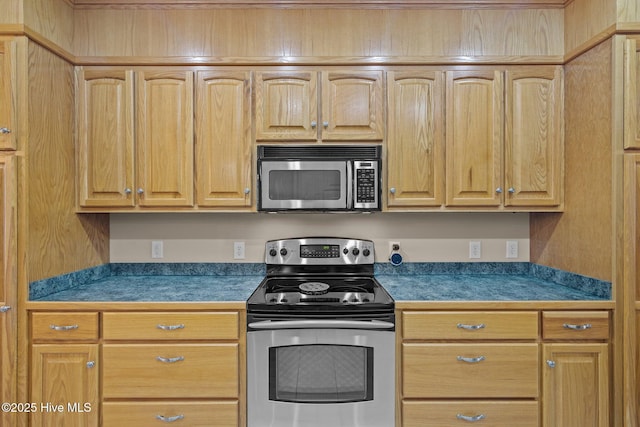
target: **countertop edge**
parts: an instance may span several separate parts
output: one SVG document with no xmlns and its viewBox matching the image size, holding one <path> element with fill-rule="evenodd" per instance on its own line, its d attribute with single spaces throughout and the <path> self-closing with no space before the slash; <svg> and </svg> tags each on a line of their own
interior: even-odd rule
<svg viewBox="0 0 640 427">
<path fill-rule="evenodd" d="M 533 300 L 527 301 L 402 301 L 395 301 L 395 309 L 402 310 L 512 310 L 526 309 L 543 310 L 547 309 L 552 310 L 587 310 L 591 309 L 606 310 L 611 310 L 615 308 L 615 301 L 611 300 L 601 301 L 588 301 L 584 300 L 560 301 Z M 73 302 L 30 301 L 25 304 L 25 308 L 29 311 L 141 311 L 167 310 L 172 311 L 235 310 L 246 310 L 246 301 L 193 302 Z"/>
</svg>

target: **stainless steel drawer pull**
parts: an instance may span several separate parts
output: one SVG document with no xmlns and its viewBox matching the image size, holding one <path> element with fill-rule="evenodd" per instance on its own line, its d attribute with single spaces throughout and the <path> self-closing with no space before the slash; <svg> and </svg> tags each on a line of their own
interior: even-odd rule
<svg viewBox="0 0 640 427">
<path fill-rule="evenodd" d="M 95 361 L 90 361 L 86 363 L 87 368 L 91 368 L 95 367 Z"/>
<path fill-rule="evenodd" d="M 79 325 L 76 324 L 72 325 L 68 325 L 60 326 L 52 324 L 50 325 L 50 329 L 57 331 L 65 331 L 74 330 L 79 328 Z"/>
<path fill-rule="evenodd" d="M 162 415 L 156 415 L 156 419 L 167 423 L 173 422 L 184 419 L 184 415 L 180 414 L 179 415 L 168 417 L 166 417 Z"/>
<path fill-rule="evenodd" d="M 156 359 L 157 360 L 164 363 L 174 363 L 185 360 L 183 356 L 180 356 L 172 358 L 166 358 L 161 356 L 157 356 Z"/>
<path fill-rule="evenodd" d="M 555 368 L 556 366 L 556 362 L 552 360 L 546 360 L 547 365 L 551 368 Z"/>
<path fill-rule="evenodd" d="M 159 329 L 169 331 L 181 329 L 184 329 L 186 325 L 182 324 L 172 325 L 168 325 L 158 324 L 157 327 Z"/>
<path fill-rule="evenodd" d="M 460 361 L 468 363 L 477 363 L 481 362 L 485 360 L 485 356 L 471 357 L 457 356 L 457 360 Z"/>
<path fill-rule="evenodd" d="M 588 323 L 586 324 L 579 325 L 573 324 L 564 323 L 563 326 L 566 329 L 581 331 L 591 329 L 592 325 Z"/>
<path fill-rule="evenodd" d="M 462 420 L 469 422 L 477 422 L 482 420 L 486 418 L 485 414 L 481 414 L 474 416 L 466 416 L 462 414 L 457 414 L 457 419 Z"/>
<path fill-rule="evenodd" d="M 0 306 L 0 313 L 2 313 L 6 312 L 11 309 L 11 306 L 5 305 L 4 306 Z"/>
<path fill-rule="evenodd" d="M 0 134 L 10 134 L 11 132 L 11 130 L 5 127 L 1 127 L 3 128 L 0 128 Z"/>
<path fill-rule="evenodd" d="M 473 325 L 458 323 L 457 326 L 458 329 L 472 330 L 476 330 L 483 329 L 487 326 L 484 323 Z"/>
</svg>

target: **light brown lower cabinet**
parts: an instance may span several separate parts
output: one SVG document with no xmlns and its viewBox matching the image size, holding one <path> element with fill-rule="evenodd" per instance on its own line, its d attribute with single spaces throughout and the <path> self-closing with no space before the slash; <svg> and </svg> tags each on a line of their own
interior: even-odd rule
<svg viewBox="0 0 640 427">
<path fill-rule="evenodd" d="M 170 425 L 225 427 L 241 427 L 245 426 L 244 381 L 244 328 L 240 322 L 242 311 L 227 310 L 210 311 L 69 312 L 34 312 L 30 314 L 31 337 L 30 400 L 39 406 L 32 412 L 30 427 L 108 427 Z M 50 410 L 40 408 L 41 402 L 54 404 Z"/>
<path fill-rule="evenodd" d="M 538 403 L 534 401 L 499 401 L 482 400 L 478 401 L 403 401 L 402 406 L 403 427 L 422 427 L 426 426 L 437 427 L 446 427 L 472 425 L 476 424 L 497 427 L 538 427 L 538 416 L 539 410 Z"/>
<path fill-rule="evenodd" d="M 151 402 L 142 402 L 104 402 L 103 407 L 103 422 L 104 426 L 135 427 L 157 425 L 183 425 L 191 427 L 238 427 L 238 401 L 213 402 L 209 401 L 185 401 Z"/>
<path fill-rule="evenodd" d="M 443 427 L 476 425 L 521 427 L 610 427 L 610 363 L 609 359 L 610 315 L 608 310 L 588 311 L 449 311 L 401 310 L 398 316 L 400 361 L 398 385 L 398 427 Z"/>
<path fill-rule="evenodd" d="M 30 404 L 36 406 L 29 409 L 31 416 L 30 426 L 34 427 L 97 427 L 99 420 L 99 391 L 98 344 L 39 344 L 32 346 L 31 371 L 31 389 Z"/>
</svg>

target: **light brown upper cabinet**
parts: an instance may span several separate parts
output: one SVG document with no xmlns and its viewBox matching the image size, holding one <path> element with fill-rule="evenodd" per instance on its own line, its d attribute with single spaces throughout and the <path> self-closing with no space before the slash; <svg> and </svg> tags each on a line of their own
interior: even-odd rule
<svg viewBox="0 0 640 427">
<path fill-rule="evenodd" d="M 450 71 L 446 74 L 446 204 L 450 206 L 500 206 L 502 199 L 502 161 L 504 104 L 503 100 L 504 84 L 502 71 L 488 70 Z"/>
<path fill-rule="evenodd" d="M 384 136 L 383 91 L 383 71 L 309 71 L 300 70 L 288 72 L 284 71 L 256 72 L 256 140 L 261 141 L 335 141 L 365 141 L 382 140 Z M 321 88 L 317 85 L 320 80 Z"/>
<path fill-rule="evenodd" d="M 193 206 L 193 153 L 194 147 L 193 116 L 193 71 L 141 71 L 137 73 L 136 106 L 137 131 L 136 135 L 137 173 L 137 188 L 138 202 L 140 206 L 183 207 Z"/>
<path fill-rule="evenodd" d="M 391 71 L 387 73 L 388 94 L 387 180 L 388 184 L 387 207 L 412 207 L 441 206 L 444 200 L 444 75 L 444 71 Z"/>
<path fill-rule="evenodd" d="M 133 87 L 134 73 L 130 70 L 94 70 L 78 68 L 76 72 L 77 146 L 78 202 L 81 207 L 134 207 L 135 201 L 132 190 L 134 184 Z"/>
<path fill-rule="evenodd" d="M 252 169 L 252 148 L 250 119 L 251 109 L 251 73 L 247 71 L 197 71 L 196 106 L 196 137 L 198 142 L 196 152 L 196 188 L 198 206 L 215 207 L 251 207 Z"/>
<path fill-rule="evenodd" d="M 505 175 L 503 193 L 505 206 L 560 206 L 563 200 L 563 161 L 564 157 L 563 120 L 563 72 L 561 66 L 541 66 L 537 67 L 524 67 L 506 71 L 505 114 L 505 148 L 504 153 Z"/>
<path fill-rule="evenodd" d="M 624 97 L 625 101 L 624 110 L 624 148 L 640 148 L 640 44 L 637 38 L 628 38 L 625 43 L 625 58 Z"/>
<path fill-rule="evenodd" d="M 193 207 L 193 71 L 145 71 L 90 69 L 79 68 L 76 73 L 77 77 L 78 176 L 79 206 L 89 208 L 132 208 L 137 205 L 143 207 Z"/>
<path fill-rule="evenodd" d="M 563 75 L 561 66 L 513 67 L 505 71 L 493 70 L 451 71 L 446 73 L 447 131 L 446 135 L 447 161 L 446 204 L 450 206 L 524 208 L 541 209 L 560 209 L 563 201 L 563 163 L 564 155 L 563 132 Z"/>
<path fill-rule="evenodd" d="M 16 48 L 15 43 L 12 39 L 0 38 L 0 150 L 12 150 L 16 148 L 16 138 L 15 133 L 16 120 L 15 116 L 16 74 L 15 68 L 16 54 Z"/>
</svg>

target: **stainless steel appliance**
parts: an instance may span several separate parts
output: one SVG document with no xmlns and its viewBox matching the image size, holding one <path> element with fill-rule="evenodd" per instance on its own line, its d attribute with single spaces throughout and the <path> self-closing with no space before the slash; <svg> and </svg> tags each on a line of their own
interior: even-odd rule
<svg viewBox="0 0 640 427">
<path fill-rule="evenodd" d="M 381 145 L 346 146 L 324 145 L 290 146 L 263 145 L 258 147 L 258 211 L 288 211 L 293 210 L 316 211 L 380 211 L 381 167 Z"/>
<path fill-rule="evenodd" d="M 247 304 L 247 427 L 393 427 L 395 423 L 395 333 L 394 301 L 373 276 L 374 246 L 372 241 L 340 238 L 302 238 L 270 241 L 266 245 L 267 276 L 249 298 Z"/>
</svg>

